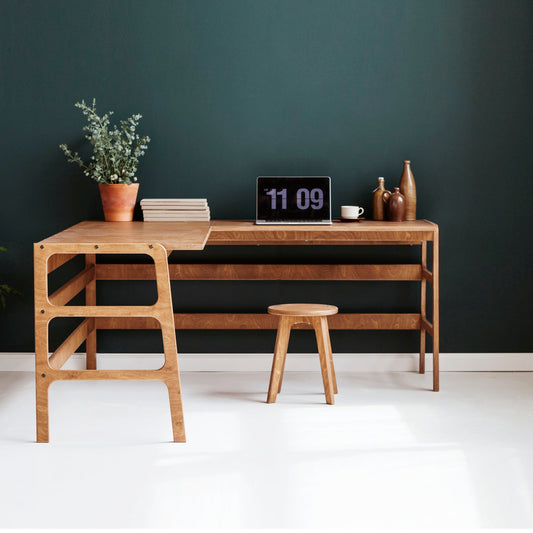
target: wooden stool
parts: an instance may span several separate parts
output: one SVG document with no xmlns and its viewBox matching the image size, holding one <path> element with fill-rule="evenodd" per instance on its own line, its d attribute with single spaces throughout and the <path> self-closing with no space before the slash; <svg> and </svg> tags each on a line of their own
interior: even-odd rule
<svg viewBox="0 0 533 533">
<path fill-rule="evenodd" d="M 334 370 L 331 346 L 327 320 L 327 316 L 336 314 L 338 310 L 337 306 L 316 304 L 282 304 L 269 306 L 267 313 L 280 316 L 268 394 L 266 403 L 274 403 L 281 387 L 291 328 L 296 324 L 309 324 L 314 328 L 316 336 L 326 400 L 327 404 L 334 404 L 334 395 L 337 391 L 336 377 Z"/>
</svg>

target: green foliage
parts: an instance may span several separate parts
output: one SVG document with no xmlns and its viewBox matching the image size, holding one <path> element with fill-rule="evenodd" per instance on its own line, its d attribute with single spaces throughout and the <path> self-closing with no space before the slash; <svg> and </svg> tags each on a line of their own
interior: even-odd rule
<svg viewBox="0 0 533 533">
<path fill-rule="evenodd" d="M 93 154 L 88 163 L 84 162 L 77 152 L 72 153 L 65 143 L 60 145 L 69 162 L 77 163 L 83 170 L 85 175 L 102 184 L 113 184 L 117 183 L 130 184 L 137 181 L 136 173 L 140 157 L 144 154 L 150 140 L 149 136 L 140 137 L 135 131 L 142 116 L 139 114 L 133 115 L 125 121 L 120 121 L 120 128 L 116 125 L 110 126 L 111 111 L 100 117 L 96 112 L 96 103 L 94 99 L 91 108 L 83 101 L 75 104 L 87 118 L 88 124 L 82 128 L 89 133 L 85 137 L 93 146 Z"/>
<path fill-rule="evenodd" d="M 0 307 L 5 309 L 6 305 L 6 296 L 11 295 L 15 295 L 20 296 L 21 294 L 20 292 L 4 283 L 0 283 Z M 5 248 L 0 246 L 0 251 L 5 252 L 6 250 Z"/>
</svg>

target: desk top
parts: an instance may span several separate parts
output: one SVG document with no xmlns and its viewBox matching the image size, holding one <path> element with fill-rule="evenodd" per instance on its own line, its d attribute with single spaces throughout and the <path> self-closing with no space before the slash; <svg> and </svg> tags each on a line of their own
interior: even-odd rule
<svg viewBox="0 0 533 533">
<path fill-rule="evenodd" d="M 239 245 L 243 244 L 256 245 L 331 245 L 376 244 L 384 243 L 395 244 L 415 244 L 424 241 L 433 241 L 438 231 L 438 226 L 434 223 L 424 220 L 398 222 L 363 220 L 356 222 L 347 222 L 335 221 L 330 225 L 256 225 L 254 221 L 242 221 L 216 220 L 211 223 L 211 232 L 207 241 L 207 245 Z"/>
<path fill-rule="evenodd" d="M 178 250 L 202 250 L 206 245 L 340 245 L 363 244 L 413 244 L 434 240 L 438 232 L 438 226 L 430 221 L 422 220 L 405 222 L 363 221 L 349 223 L 334 221 L 332 225 L 256 225 L 254 221 L 231 220 L 217 220 L 209 222 L 120 222 L 85 221 L 75 225 L 40 242 L 39 244 L 104 244 L 145 243 L 156 242 L 162 244 L 167 251 Z"/>
<path fill-rule="evenodd" d="M 202 250 L 205 246 L 210 230 L 210 222 L 120 222 L 84 221 L 41 241 L 39 244 L 103 244 L 146 243 L 154 242 L 163 245 L 167 251 L 178 250 Z"/>
</svg>

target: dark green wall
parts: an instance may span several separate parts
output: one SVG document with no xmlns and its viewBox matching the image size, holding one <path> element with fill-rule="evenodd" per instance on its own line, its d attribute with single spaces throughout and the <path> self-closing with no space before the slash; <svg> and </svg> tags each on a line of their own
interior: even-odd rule
<svg viewBox="0 0 533 533">
<path fill-rule="evenodd" d="M 1 183 L 0 244 L 10 249 L 0 257 L 0 275 L 25 293 L 22 301 L 12 300 L 7 311 L 0 311 L 0 351 L 33 351 L 32 243 L 86 218 L 102 218 L 97 187 L 61 154 L 58 143 L 82 146 L 82 116 L 72 104 L 95 97 L 100 111 L 114 110 L 116 119 L 142 113 L 141 133 L 151 135 L 152 142 L 140 168 L 141 197 L 208 197 L 214 219 L 254 217 L 254 187 L 256 175 L 332 175 L 334 205 L 357 203 L 369 208 L 377 176 L 384 176 L 390 188 L 399 181 L 403 159 L 411 159 L 418 190 L 419 216 L 439 223 L 441 234 L 441 348 L 443 352 L 532 352 L 530 303 L 533 295 L 530 182 L 533 170 L 532 55 L 533 1 L 399 0 L 200 0 L 151 1 L 3 0 L 0 4 L 0 51 Z M 176 309 L 262 311 L 270 303 L 307 299 L 338 304 L 343 311 L 388 310 L 408 311 L 416 306 L 418 294 L 415 284 L 349 284 L 349 293 L 337 283 L 206 283 L 175 283 Z M 412 249 L 273 249 L 226 248 L 182 255 L 182 260 L 241 261 L 380 261 L 417 258 Z M 182 332 L 178 340 L 181 351 L 270 351 L 273 345 L 274 332 Z M 416 335 L 412 332 L 333 332 L 335 351 L 416 351 Z M 100 350 L 158 351 L 161 344 L 155 332 L 102 334 Z M 313 350 L 310 334 L 297 332 L 292 350 Z M 130 299 L 130 290 L 115 289 L 108 298 Z M 68 325 L 53 324 L 53 338 Z M 149 294 L 149 289 L 141 284 L 139 295 Z"/>
</svg>

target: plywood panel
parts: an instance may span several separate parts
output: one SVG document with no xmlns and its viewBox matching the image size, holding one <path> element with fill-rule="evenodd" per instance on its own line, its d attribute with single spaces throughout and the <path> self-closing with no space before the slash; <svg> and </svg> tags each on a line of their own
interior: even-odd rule
<svg viewBox="0 0 533 533">
<path fill-rule="evenodd" d="M 175 329 L 218 329 L 222 330 L 253 329 L 277 329 L 278 317 L 262 313 L 174 313 Z M 330 329 L 342 329 L 346 330 L 355 329 L 371 329 L 410 330 L 420 328 L 420 313 L 343 313 L 333 316 L 328 319 Z M 159 327 L 157 320 L 147 317 L 101 317 L 96 319 L 96 329 L 154 329 Z M 309 325 L 296 325 L 295 328 L 308 329 Z"/>
<path fill-rule="evenodd" d="M 305 280 L 309 281 L 332 280 L 344 281 L 351 280 L 372 280 L 419 281 L 421 277 L 421 268 L 419 264 L 389 265 L 317 265 L 307 264 L 301 265 L 267 264 L 170 264 L 169 269 L 171 280 Z M 154 265 L 147 265 L 97 264 L 96 269 L 97 280 L 135 280 L 154 279 L 155 274 Z"/>
</svg>

